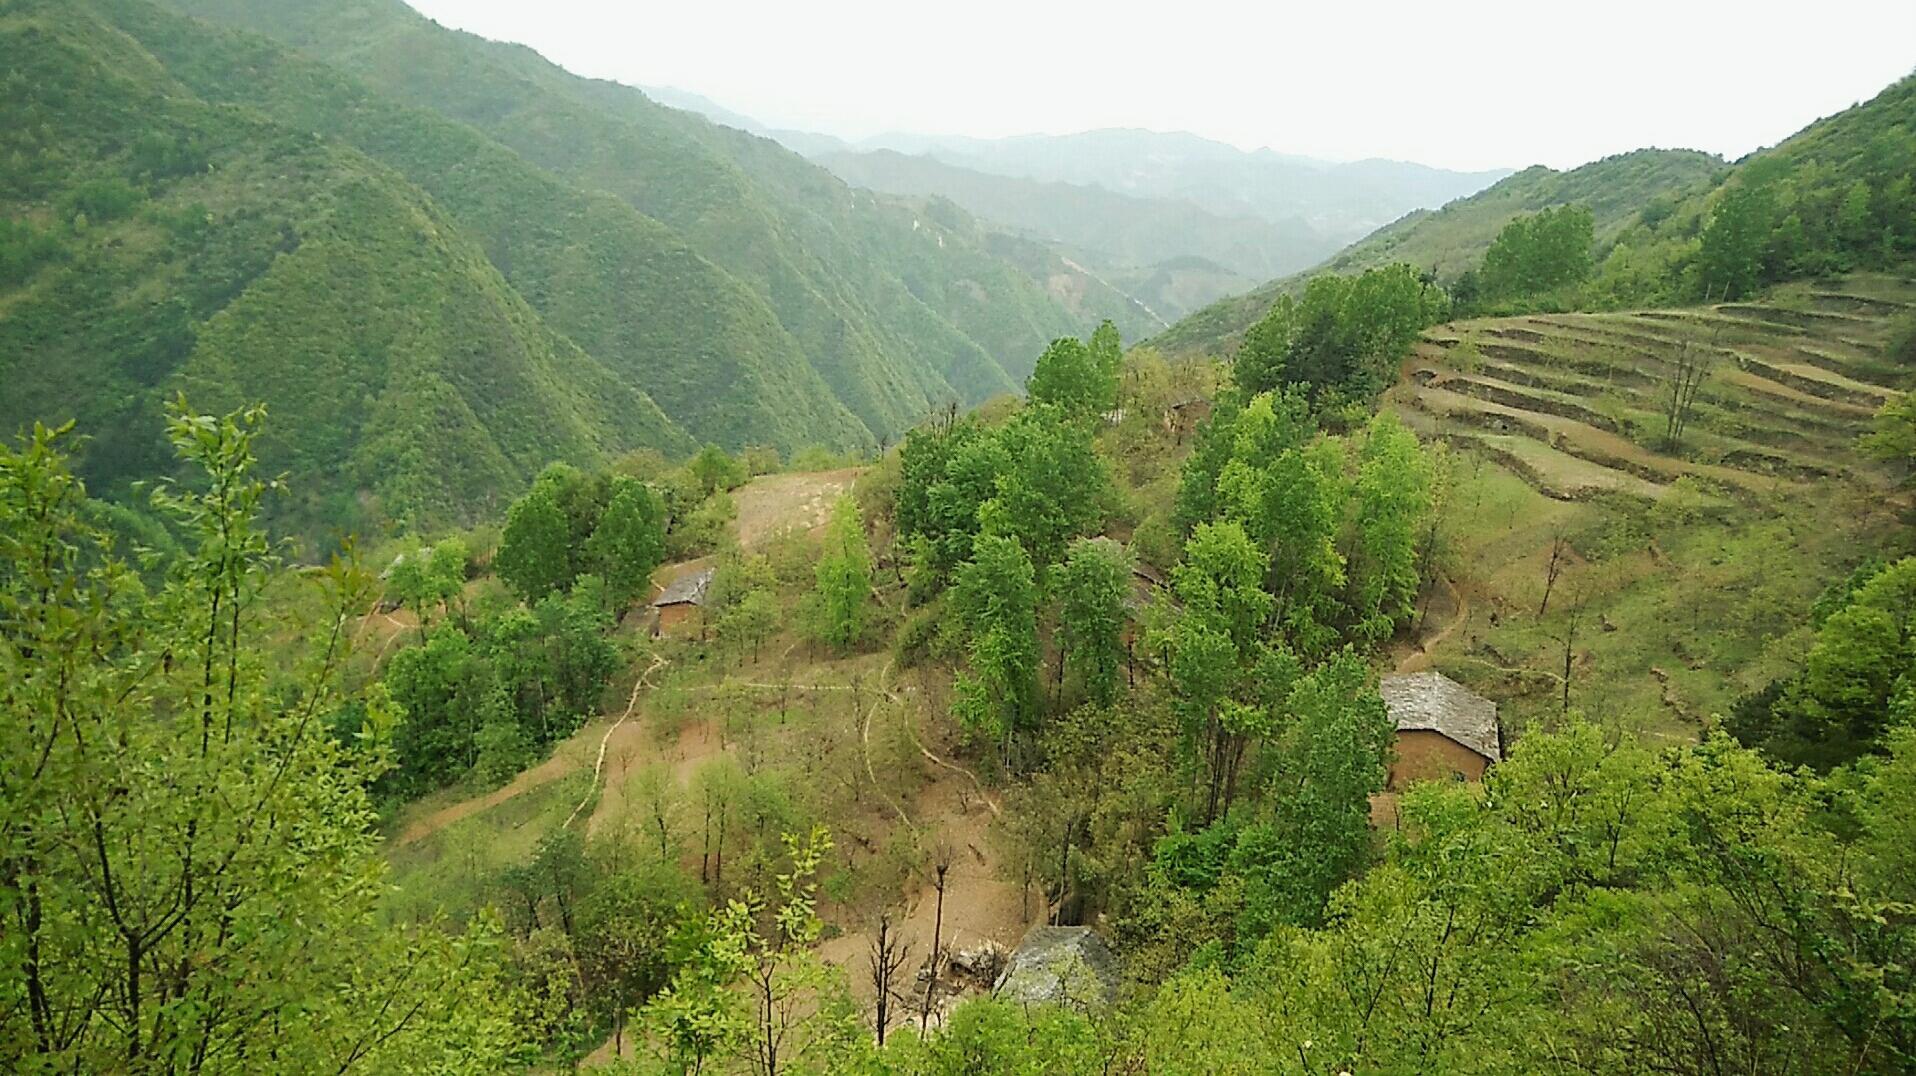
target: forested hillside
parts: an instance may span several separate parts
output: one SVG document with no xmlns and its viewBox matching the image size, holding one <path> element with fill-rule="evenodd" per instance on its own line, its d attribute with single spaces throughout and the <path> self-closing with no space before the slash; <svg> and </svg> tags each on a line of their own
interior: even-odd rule
<svg viewBox="0 0 1916 1076">
<path fill-rule="evenodd" d="M 1539 165 L 1507 177 L 1485 190 L 1450 203 L 1437 210 L 1413 212 L 1352 244 L 1316 268 L 1321 271 L 1354 272 L 1402 261 L 1433 272 L 1448 282 L 1477 264 L 1499 231 L 1516 216 L 1559 205 L 1578 204 L 1591 209 L 1598 238 L 1609 243 L 1648 206 L 1673 203 L 1693 188 L 1704 187 L 1727 167 L 1719 159 L 1693 151 L 1642 150 L 1597 161 L 1562 173 Z M 1303 287 L 1305 273 L 1273 279 L 1243 294 L 1226 298 L 1199 312 L 1154 339 L 1154 343 L 1172 353 L 1218 352 L 1233 347 L 1242 333 L 1264 313 L 1279 294 Z"/>
<path fill-rule="evenodd" d="M 5 15 L 11 113 L 4 264 L 6 358 L 14 391 L 0 406 L 0 424 L 73 417 L 95 432 L 79 465 L 103 493 L 167 468 L 158 402 L 183 389 L 213 405 L 258 400 L 289 417 L 262 446 L 265 462 L 300 477 L 301 504 L 278 509 L 307 537 L 475 519 L 550 459 L 597 465 L 639 447 L 680 455 L 699 444 L 855 448 L 895 435 L 936 407 L 1006 392 L 1042 343 L 1113 313 L 1136 334 L 1153 327 L 1121 294 L 1042 249 L 988 233 L 951 205 L 934 211 L 857 192 L 777 146 L 567 75 L 528 54 L 442 31 L 398 4 L 309 9 L 235 6 L 264 29 L 298 29 L 313 58 L 249 33 L 220 29 L 138 0 L 14 4 Z M 409 57 L 382 66 L 350 37 L 365 32 Z M 321 62 L 319 42 L 330 41 L 347 69 Z"/>
<path fill-rule="evenodd" d="M 260 31 L 344 70 L 391 98 L 470 125 L 538 167 L 586 188 L 606 191 L 681 234 L 692 248 L 761 295 L 812 368 L 873 435 L 894 434 L 950 398 L 973 402 L 1015 386 L 1030 355 L 1056 334 L 1086 328 L 1049 295 L 1042 283 L 969 245 L 966 230 L 937 227 L 905 207 L 852 191 L 828 173 L 771 142 L 653 103 L 636 89 L 574 77 L 521 46 L 494 43 L 440 28 L 394 0 L 365 0 L 319 6 L 276 0 L 185 0 L 175 6 L 194 15 Z"/>
<path fill-rule="evenodd" d="M 102 491 L 169 471 L 159 405 L 184 389 L 214 404 L 265 401 L 288 418 L 261 450 L 268 465 L 305 476 L 301 504 L 287 509 L 300 527 L 327 534 L 381 523 L 478 518 L 496 493 L 515 487 L 553 458 L 596 464 L 638 446 L 677 452 L 696 444 L 641 389 L 546 326 L 464 232 L 422 191 L 354 150 L 197 97 L 158 60 L 85 5 L 33 3 L 12 6 L 0 19 L 15 92 L 9 94 L 8 152 L 26 166 L 10 171 L 6 315 L 0 325 L 8 391 L 0 405 L 6 426 L 76 417 L 95 439 L 85 450 L 84 472 Z"/>
<path fill-rule="evenodd" d="M 1560 175 L 1533 168 L 1434 214 L 1412 216 L 1355 245 L 1326 266 L 1342 272 L 1390 260 L 1408 260 L 1476 301 L 1476 264 L 1502 228 L 1518 214 L 1555 205 L 1577 205 L 1591 213 L 1593 246 L 1579 296 L 1558 295 L 1551 301 L 1560 307 L 1595 304 L 1610 307 L 1745 297 L 1774 282 L 1837 272 L 1902 264 L 1916 249 L 1916 77 L 1902 79 L 1869 101 L 1811 125 L 1775 147 L 1756 152 L 1726 170 L 1704 154 L 1648 150 L 1606 159 Z M 1282 292 L 1302 287 L 1302 275 L 1278 280 L 1199 312 L 1153 341 L 1173 354 L 1228 352 Z"/>
</svg>

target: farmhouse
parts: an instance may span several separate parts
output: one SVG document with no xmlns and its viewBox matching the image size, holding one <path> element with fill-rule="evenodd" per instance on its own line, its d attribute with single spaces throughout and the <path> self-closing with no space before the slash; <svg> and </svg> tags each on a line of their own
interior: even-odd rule
<svg viewBox="0 0 1916 1076">
<path fill-rule="evenodd" d="M 1496 705 L 1435 670 L 1382 677 L 1378 689 L 1397 728 L 1394 741 L 1396 757 L 1391 766 L 1387 788 L 1397 792 L 1413 781 L 1440 779 L 1479 781 L 1489 765 L 1502 759 L 1502 745 Z"/>
<path fill-rule="evenodd" d="M 681 577 L 669 585 L 652 603 L 657 615 L 654 625 L 654 635 L 683 634 L 698 630 L 702 627 L 701 612 L 715 569 L 706 568 Z"/>
</svg>

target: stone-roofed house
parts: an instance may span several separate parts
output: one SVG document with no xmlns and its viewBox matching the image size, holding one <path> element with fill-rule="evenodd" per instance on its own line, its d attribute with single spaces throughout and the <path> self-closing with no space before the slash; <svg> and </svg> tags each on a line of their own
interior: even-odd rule
<svg viewBox="0 0 1916 1076">
<path fill-rule="evenodd" d="M 1119 983 L 1118 960 L 1105 941 L 1086 926 L 1039 926 L 1032 927 L 1011 955 L 993 989 L 994 996 L 1022 1004 L 1063 1004 L 1083 1010 L 1108 1006 L 1116 996 Z"/>
<path fill-rule="evenodd" d="M 654 635 L 683 633 L 697 626 L 699 615 L 715 572 L 713 567 L 683 575 L 667 586 L 651 604 L 658 615 L 654 627 Z"/>
<path fill-rule="evenodd" d="M 1387 788 L 1397 792 L 1413 781 L 1439 779 L 1479 781 L 1490 764 L 1502 760 L 1502 744 L 1496 704 L 1435 670 L 1381 677 L 1379 690 L 1397 729 L 1394 741 L 1396 757 L 1391 766 Z"/>
</svg>

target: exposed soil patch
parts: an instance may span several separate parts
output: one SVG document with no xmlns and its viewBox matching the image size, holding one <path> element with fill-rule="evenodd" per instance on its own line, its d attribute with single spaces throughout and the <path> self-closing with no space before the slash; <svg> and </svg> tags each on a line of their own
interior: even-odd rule
<svg viewBox="0 0 1916 1076">
<path fill-rule="evenodd" d="M 849 492 L 861 469 L 853 467 L 833 471 L 763 475 L 732 493 L 738 511 L 737 534 L 741 546 L 752 549 L 777 532 L 789 528 L 804 532 L 823 526 L 837 497 Z"/>
</svg>

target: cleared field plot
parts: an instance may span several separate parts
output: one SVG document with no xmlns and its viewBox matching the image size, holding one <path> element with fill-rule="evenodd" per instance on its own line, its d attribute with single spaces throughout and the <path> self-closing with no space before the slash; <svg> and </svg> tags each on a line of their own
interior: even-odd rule
<svg viewBox="0 0 1916 1076">
<path fill-rule="evenodd" d="M 1801 611 L 1864 556 L 1895 543 L 1909 499 L 1889 474 L 1855 450 L 1876 409 L 1916 383 L 1916 369 L 1892 358 L 1886 347 L 1899 321 L 1916 314 L 1916 281 L 1859 276 L 1780 290 L 1766 299 L 1700 308 L 1466 320 L 1434 328 L 1419 344 L 1385 401 L 1424 437 L 1446 441 L 1460 453 L 1443 535 L 1447 572 L 1465 613 L 1429 649 L 1426 660 L 1500 700 L 1513 731 L 1556 720 L 1564 711 L 1567 668 L 1570 706 L 1634 727 L 1649 738 L 1693 739 L 1740 695 L 1793 668 L 1802 655 Z M 1672 438 L 1672 396 L 1683 370 L 1701 372 L 1681 435 Z M 1556 579 L 1549 564 L 1561 541 Z M 1441 606 L 1452 592 L 1433 589 Z"/>
</svg>

